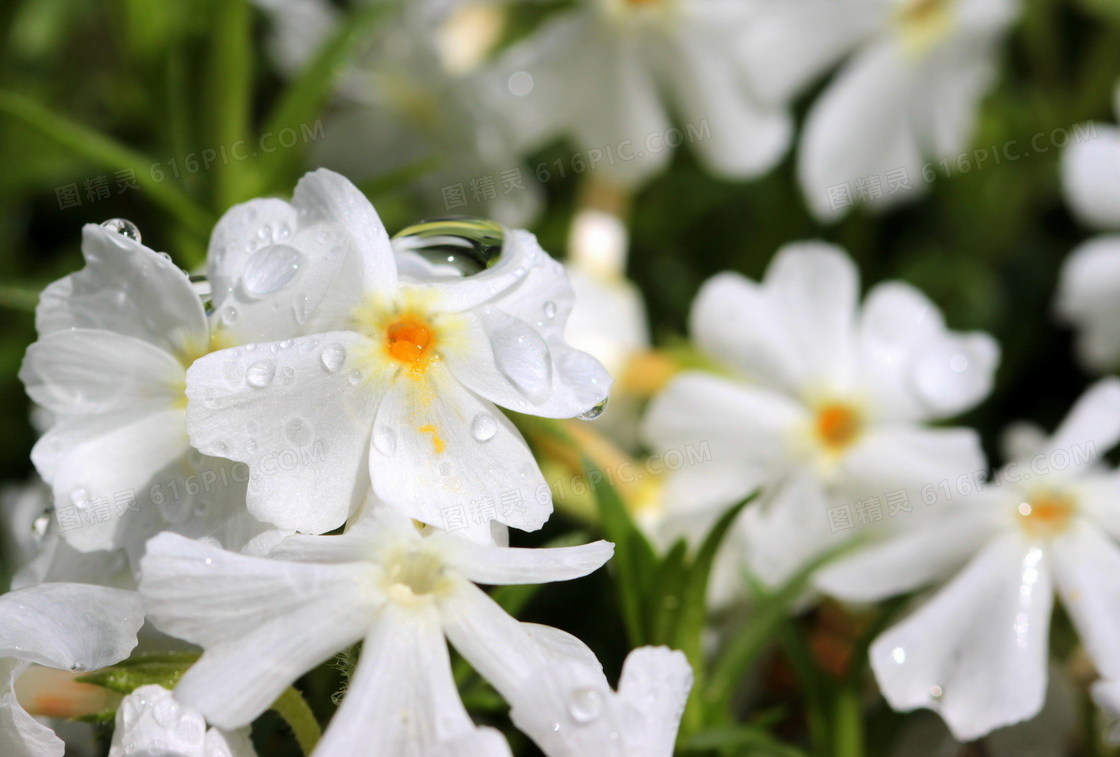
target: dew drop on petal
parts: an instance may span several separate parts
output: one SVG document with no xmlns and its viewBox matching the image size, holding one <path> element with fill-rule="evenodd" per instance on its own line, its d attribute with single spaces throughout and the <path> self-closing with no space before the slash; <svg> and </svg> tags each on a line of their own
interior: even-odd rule
<svg viewBox="0 0 1120 757">
<path fill-rule="evenodd" d="M 593 687 L 585 687 L 576 690 L 572 693 L 568 703 L 568 711 L 573 720 L 579 723 L 589 723 L 599 718 L 602 713 L 603 707 L 602 694 Z"/>
<path fill-rule="evenodd" d="M 582 413 L 578 416 L 579 419 L 587 421 L 594 420 L 600 417 L 606 409 L 609 400 L 609 396 L 604 398 L 586 411 Z"/>
<path fill-rule="evenodd" d="M 284 431 L 286 437 L 292 443 L 300 446 L 308 444 L 311 440 L 312 433 L 309 424 L 302 418 L 296 417 L 291 419 L 285 424 Z"/>
<path fill-rule="evenodd" d="M 258 388 L 264 388 L 270 386 L 276 373 L 276 368 L 275 363 L 270 360 L 264 360 L 252 364 L 248 369 L 246 373 L 246 380 L 249 385 Z"/>
<path fill-rule="evenodd" d="M 85 488 L 79 487 L 72 490 L 70 494 L 70 500 L 73 505 L 80 509 L 88 507 L 89 501 L 89 493 Z"/>
<path fill-rule="evenodd" d="M 493 438 L 498 430 L 498 425 L 496 420 L 492 414 L 484 412 L 476 415 L 471 422 L 470 429 L 471 434 L 476 441 L 484 442 Z"/>
<path fill-rule="evenodd" d="M 225 308 L 221 311 L 220 318 L 223 324 L 227 326 L 231 325 L 236 322 L 239 314 L 236 308 L 230 306 Z"/>
<path fill-rule="evenodd" d="M 245 293 L 254 298 L 266 296 L 285 288 L 295 277 L 303 261 L 303 256 L 299 251 L 287 245 L 278 244 L 265 247 L 255 252 L 248 261 L 241 278 L 241 285 Z"/>
<path fill-rule="evenodd" d="M 550 320 L 556 317 L 557 313 L 557 306 L 553 301 L 548 301 L 544 303 L 543 309 L 545 317 Z"/>
<path fill-rule="evenodd" d="M 346 353 L 345 348 L 338 344 L 332 344 L 323 349 L 320 355 L 320 359 L 323 366 L 327 371 L 332 373 L 336 372 L 344 365 L 346 358 Z"/>
<path fill-rule="evenodd" d="M 351 385 L 357 385 L 361 382 L 363 377 L 361 371 L 355 369 L 349 373 L 348 380 Z"/>
<path fill-rule="evenodd" d="M 392 429 L 385 426 L 380 426 L 374 430 L 373 441 L 374 447 L 382 454 L 386 456 L 391 456 L 395 453 L 397 440 L 396 434 Z"/>
<path fill-rule="evenodd" d="M 469 276 L 483 271 L 497 263 L 501 256 L 505 232 L 501 225 L 489 220 L 476 218 L 450 218 L 426 221 L 405 228 L 393 237 L 394 249 L 412 251 L 439 269 L 463 276 Z"/>
<path fill-rule="evenodd" d="M 141 242 L 141 234 L 135 223 L 123 218 L 112 218 L 101 223 L 100 226 L 127 238 L 137 242 Z"/>
</svg>

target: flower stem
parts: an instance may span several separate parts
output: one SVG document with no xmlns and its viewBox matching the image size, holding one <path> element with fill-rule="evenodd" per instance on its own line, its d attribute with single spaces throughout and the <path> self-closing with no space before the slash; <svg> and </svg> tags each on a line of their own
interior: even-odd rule
<svg viewBox="0 0 1120 757">
<path fill-rule="evenodd" d="M 289 687 L 273 704 L 271 708 L 281 716 L 292 730 L 295 737 L 301 749 L 305 755 L 310 755 L 321 737 L 321 729 L 313 713 L 301 692 L 294 687 Z"/>
</svg>

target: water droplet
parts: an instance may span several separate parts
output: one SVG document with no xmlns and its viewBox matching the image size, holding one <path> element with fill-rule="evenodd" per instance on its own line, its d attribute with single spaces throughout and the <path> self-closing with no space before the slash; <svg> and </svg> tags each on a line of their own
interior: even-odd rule
<svg viewBox="0 0 1120 757">
<path fill-rule="evenodd" d="M 939 700 L 944 697 L 944 692 L 941 686 L 936 685 L 931 686 L 929 691 L 930 695 L 933 699 Z"/>
<path fill-rule="evenodd" d="M 518 97 L 524 97 L 531 93 L 534 87 L 534 80 L 532 75 L 525 71 L 517 71 L 510 76 L 507 83 L 509 91 L 514 95 Z"/>
<path fill-rule="evenodd" d="M 223 324 L 229 326 L 236 322 L 238 315 L 238 310 L 231 306 L 222 310 L 220 317 Z"/>
<path fill-rule="evenodd" d="M 587 421 L 594 420 L 600 417 L 606 409 L 610 397 L 605 397 L 589 409 L 579 415 L 579 419 Z"/>
<path fill-rule="evenodd" d="M 306 421 L 301 418 L 297 417 L 289 420 L 284 427 L 284 432 L 289 441 L 296 445 L 301 446 L 310 443 L 312 435 L 310 427 Z"/>
<path fill-rule="evenodd" d="M 282 349 L 286 349 L 290 348 L 293 344 L 295 340 L 289 339 L 285 339 L 280 342 L 278 346 Z"/>
<path fill-rule="evenodd" d="M 354 370 L 349 373 L 348 380 L 351 385 L 358 385 L 362 380 L 362 372 L 358 370 Z"/>
<path fill-rule="evenodd" d="M 126 219 L 120 218 L 112 218 L 101 223 L 100 226 L 127 238 L 137 242 L 141 242 L 141 234 L 136 224 Z"/>
<path fill-rule="evenodd" d="M 269 386 L 272 382 L 275 375 L 276 369 L 275 363 L 269 360 L 254 362 L 248 369 L 246 375 L 246 381 L 252 386 L 258 388 L 263 388 Z"/>
<path fill-rule="evenodd" d="M 499 371 L 532 403 L 539 403 L 547 399 L 552 389 L 552 360 L 548 346 L 542 338 L 526 324 L 501 329 L 492 337 L 496 364 Z"/>
<path fill-rule="evenodd" d="M 298 250 L 286 245 L 278 244 L 265 247 L 254 253 L 247 263 L 241 278 L 241 286 L 245 293 L 251 297 L 262 297 L 281 290 L 295 278 L 303 261 L 303 256 Z"/>
<path fill-rule="evenodd" d="M 31 525 L 31 532 L 33 537 L 36 542 L 41 542 L 46 536 L 50 523 L 52 511 L 49 507 L 38 515 L 33 521 Z"/>
<path fill-rule="evenodd" d="M 544 303 L 543 309 L 545 317 L 550 320 L 556 317 L 557 313 L 557 306 L 553 301 L 549 301 Z"/>
<path fill-rule="evenodd" d="M 71 503 L 78 508 L 81 509 L 88 507 L 89 503 L 89 493 L 85 488 L 79 487 L 71 491 L 70 496 Z"/>
<path fill-rule="evenodd" d="M 277 241 L 286 241 L 291 235 L 291 228 L 286 224 L 281 224 L 278 228 L 275 237 Z"/>
<path fill-rule="evenodd" d="M 490 220 L 473 218 L 436 219 L 419 223 L 405 228 L 392 238 L 396 249 L 414 252 L 432 264 L 449 267 L 462 276 L 473 275 L 493 266 L 499 261 L 504 241 L 504 227 Z"/>
<path fill-rule="evenodd" d="M 246 352 L 252 352 L 256 350 L 258 345 L 254 343 L 248 343 L 244 348 Z"/>
<path fill-rule="evenodd" d="M 498 429 L 498 424 L 492 414 L 483 412 L 478 414 L 473 418 L 470 428 L 472 436 L 477 440 L 481 442 L 487 441 L 494 437 Z"/>
<path fill-rule="evenodd" d="M 322 364 L 326 370 L 332 373 L 336 372 L 344 365 L 346 358 L 346 353 L 345 348 L 338 344 L 326 346 L 320 355 L 320 359 Z"/>
<path fill-rule="evenodd" d="M 396 449 L 396 433 L 390 428 L 382 426 L 375 429 L 373 437 L 374 447 L 385 456 L 392 456 Z"/>
<path fill-rule="evenodd" d="M 250 453 L 255 453 L 258 447 L 257 442 L 253 440 L 249 440 L 246 444 L 246 450 Z"/>
<path fill-rule="evenodd" d="M 585 687 L 575 690 L 572 694 L 568 704 L 568 711 L 573 720 L 579 723 L 589 723 L 595 720 L 602 714 L 603 706 L 602 696 L 599 691 L 591 687 Z"/>
</svg>

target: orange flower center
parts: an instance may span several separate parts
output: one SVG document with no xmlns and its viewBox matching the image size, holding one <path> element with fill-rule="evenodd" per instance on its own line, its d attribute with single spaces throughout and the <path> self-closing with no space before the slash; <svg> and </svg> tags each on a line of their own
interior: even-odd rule
<svg viewBox="0 0 1120 757">
<path fill-rule="evenodd" d="M 1019 504 L 1017 508 L 1021 527 L 1032 537 L 1052 536 L 1062 531 L 1068 526 L 1076 508 L 1076 501 L 1067 495 L 1053 492 L 1043 492 Z"/>
<path fill-rule="evenodd" d="M 861 427 L 861 421 L 858 413 L 850 406 L 840 403 L 831 403 L 824 406 L 819 410 L 816 421 L 816 429 L 818 436 L 824 445 L 834 451 L 838 451 L 852 443 L 859 434 Z"/>
<path fill-rule="evenodd" d="M 392 322 L 386 329 L 386 348 L 391 357 L 400 362 L 413 365 L 419 364 L 429 356 L 431 347 L 434 340 L 432 330 L 428 324 L 418 317 L 409 315 Z"/>
</svg>

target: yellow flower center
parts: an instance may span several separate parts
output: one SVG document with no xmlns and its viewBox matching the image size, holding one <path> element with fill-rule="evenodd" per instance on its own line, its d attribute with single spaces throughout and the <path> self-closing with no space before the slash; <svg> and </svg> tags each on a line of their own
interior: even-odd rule
<svg viewBox="0 0 1120 757">
<path fill-rule="evenodd" d="M 903 46 L 911 55 L 919 56 L 925 53 L 946 36 L 950 30 L 952 21 L 951 8 L 953 0 L 906 0 L 898 9 L 895 16 L 895 24 L 902 39 Z"/>
<path fill-rule="evenodd" d="M 385 330 L 385 345 L 390 357 L 402 363 L 415 365 L 429 359 L 434 339 L 433 328 L 422 318 L 410 313 L 390 323 Z"/>
<path fill-rule="evenodd" d="M 825 448 L 833 452 L 841 451 L 855 441 L 861 432 L 862 423 L 858 412 L 852 406 L 842 403 L 834 402 L 823 405 L 818 411 L 815 425 L 817 436 Z"/>
<path fill-rule="evenodd" d="M 1037 538 L 1053 536 L 1065 530 L 1068 526 L 1076 510 L 1076 501 L 1068 495 L 1051 491 L 1040 492 L 1019 504 L 1017 509 L 1019 524 L 1029 536 Z"/>
</svg>

